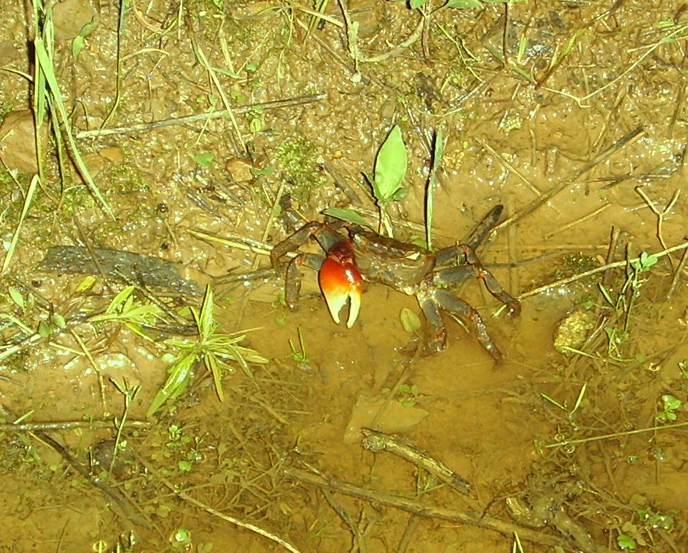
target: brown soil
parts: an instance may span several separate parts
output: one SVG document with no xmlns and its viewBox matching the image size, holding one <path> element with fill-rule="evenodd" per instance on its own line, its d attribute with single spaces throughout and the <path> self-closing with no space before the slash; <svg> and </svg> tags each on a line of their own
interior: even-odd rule
<svg viewBox="0 0 688 553">
<path fill-rule="evenodd" d="M 680 1 L 528 2 L 461 10 L 427 3 L 422 14 L 401 2 L 362 0 L 324 3 L 323 17 L 313 17 L 321 3 L 192 1 L 111 3 L 70 0 L 54 6 L 54 71 L 77 146 L 108 208 L 103 207 L 80 175 L 64 131 L 51 130 L 37 157 L 32 123 L 35 19 L 15 1 L 0 17 L 0 143 L 4 252 L 19 231 L 0 291 L 0 403 L 4 422 L 64 422 L 61 428 L 0 428 L 0 551 L 174 551 L 447 552 L 525 551 L 617 551 L 627 548 L 665 553 L 685 551 L 688 505 L 686 430 L 688 374 L 686 250 L 687 198 L 682 194 L 686 143 L 685 83 L 688 12 Z M 505 360 L 496 365 L 474 337 L 446 316 L 450 347 L 438 355 L 421 356 L 424 333 L 406 333 L 399 318 L 403 307 L 422 316 L 415 299 L 378 284 L 367 285 L 359 320 L 350 330 L 333 323 L 311 272 L 305 275 L 299 311 L 290 312 L 278 301 L 285 285 L 281 276 L 240 281 L 234 277 L 270 267 L 266 251 L 294 230 L 274 207 L 286 195 L 306 220 L 319 220 L 327 207 L 351 207 L 374 218 L 376 207 L 363 173 L 372 174 L 377 150 L 394 124 L 400 125 L 409 154 L 408 197 L 388 207 L 397 238 L 421 240 L 434 132 L 441 127 L 447 140 L 434 194 L 433 238 L 437 247 L 450 245 L 467 233 L 494 204 L 505 204 L 505 221 L 479 255 L 506 289 L 522 300 L 522 316 L 509 319 L 481 284 L 468 281 L 459 293 L 480 311 Z M 185 279 L 214 286 L 219 332 L 247 331 L 246 344 L 269 360 L 246 371 L 237 366 L 223 375 L 224 403 L 201 364 L 181 396 L 146 420 L 147 409 L 166 378 L 171 327 L 147 329 L 147 340 L 120 323 L 92 323 L 133 277 L 95 267 L 93 276 L 40 266 L 49 248 L 60 245 L 122 250 L 182 264 Z M 415 461 L 362 447 L 362 426 L 383 431 L 467 479 L 473 492 L 462 495 Z M 157 297 L 171 313 L 200 302 L 198 295 L 162 286 L 136 295 L 142 305 Z M 622 260 L 679 246 L 643 273 Z M 38 162 L 44 175 L 20 229 L 19 222 Z M 592 276 L 556 282 L 619 261 Z M 231 115 L 199 117 L 230 106 Z"/>
</svg>

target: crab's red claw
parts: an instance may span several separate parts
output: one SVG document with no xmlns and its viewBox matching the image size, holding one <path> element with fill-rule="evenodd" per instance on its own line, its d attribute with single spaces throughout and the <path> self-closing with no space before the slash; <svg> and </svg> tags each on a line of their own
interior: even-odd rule
<svg viewBox="0 0 688 553">
<path fill-rule="evenodd" d="M 323 263 L 319 273 L 319 283 L 333 320 L 338 324 L 340 323 L 340 312 L 350 299 L 349 313 L 346 325 L 349 329 L 355 322 L 359 313 L 362 288 L 362 276 L 356 267 L 351 263 L 347 261 L 342 262 L 332 257 L 328 257 Z"/>
</svg>

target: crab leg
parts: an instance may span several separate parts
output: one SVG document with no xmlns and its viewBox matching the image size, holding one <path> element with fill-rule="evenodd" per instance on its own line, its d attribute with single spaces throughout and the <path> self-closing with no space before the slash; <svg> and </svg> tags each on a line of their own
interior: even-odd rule
<svg viewBox="0 0 688 553">
<path fill-rule="evenodd" d="M 476 278 L 482 280 L 490 294 L 501 302 L 506 305 L 510 315 L 515 316 L 520 315 L 521 307 L 520 302 L 504 290 L 492 273 L 483 267 L 479 264 L 471 264 L 439 270 L 433 276 L 433 281 L 437 284 L 441 285 L 445 284 L 460 283 L 471 278 Z"/>
<path fill-rule="evenodd" d="M 278 244 L 273 247 L 270 253 L 272 267 L 278 271 L 280 267 L 280 259 L 288 253 L 294 251 L 307 242 L 310 237 L 320 229 L 323 225 L 318 222 L 311 222 L 304 225 L 293 234 Z"/>
<path fill-rule="evenodd" d="M 326 257 L 320 255 L 306 253 L 298 255 L 292 259 L 288 265 L 285 277 L 285 302 L 290 310 L 296 310 L 300 293 L 303 275 L 300 267 L 305 266 L 315 270 L 320 270 Z"/>
<path fill-rule="evenodd" d="M 500 361 L 503 356 L 488 334 L 486 326 L 482 318 L 477 311 L 466 302 L 444 290 L 428 287 L 417 294 L 418 301 L 433 331 L 433 335 L 428 345 L 431 350 L 438 352 L 446 348 L 447 334 L 446 328 L 440 314 L 440 309 L 447 311 L 469 321 L 474 328 L 477 339 L 483 347 L 495 360 Z"/>
</svg>

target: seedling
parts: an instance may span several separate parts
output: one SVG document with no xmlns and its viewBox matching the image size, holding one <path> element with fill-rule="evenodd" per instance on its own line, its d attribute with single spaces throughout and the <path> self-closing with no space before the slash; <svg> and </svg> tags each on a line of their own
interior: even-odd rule
<svg viewBox="0 0 688 553">
<path fill-rule="evenodd" d="M 663 406 L 663 410 L 657 413 L 656 418 L 661 421 L 673 421 L 677 420 L 678 416 L 675 411 L 676 411 L 680 408 L 682 404 L 681 400 L 669 394 L 666 394 L 661 396 Z"/>
<path fill-rule="evenodd" d="M 125 427 L 127 418 L 131 407 L 141 387 L 140 385 L 129 387 L 125 380 L 122 384 L 114 379 L 110 379 L 112 383 L 123 396 L 125 401 L 124 410 L 121 417 L 116 423 L 117 431 L 111 462 L 108 468 L 108 475 L 111 475 L 119 452 L 124 451 L 128 445 L 127 441 L 122 438 L 122 433 Z"/>
<path fill-rule="evenodd" d="M 576 412 L 579 408 L 583 400 L 587 387 L 587 383 L 584 383 L 580 390 L 573 408 L 569 410 L 565 400 L 563 404 L 557 401 L 549 396 L 541 392 L 542 397 L 557 407 L 566 412 L 568 418 L 573 424 L 573 417 Z"/>
<path fill-rule="evenodd" d="M 165 402 L 174 400 L 185 390 L 190 381 L 194 367 L 201 362 L 212 375 L 216 392 L 220 401 L 225 401 L 221 383 L 222 370 L 232 370 L 231 362 L 238 364 L 251 379 L 253 377 L 248 363 L 266 363 L 267 359 L 258 354 L 255 350 L 238 345 L 244 340 L 245 335 L 216 333 L 218 325 L 214 319 L 214 295 L 212 287 L 208 285 L 200 311 L 193 307 L 188 308 L 198 329 L 198 336 L 195 341 L 171 339 L 165 341 L 166 345 L 178 349 L 179 353 L 168 370 L 169 375 L 163 387 L 159 390 L 147 412 L 147 416 L 153 415 Z"/>
<path fill-rule="evenodd" d="M 156 305 L 143 303 L 135 294 L 137 287 L 132 285 L 127 287 L 117 294 L 108 307 L 104 314 L 91 317 L 89 321 L 93 323 L 102 322 L 115 322 L 120 323 L 139 336 L 149 340 L 153 340 L 143 331 L 142 327 L 153 326 L 156 322 L 163 314 L 162 309 Z"/>
<path fill-rule="evenodd" d="M 292 351 L 292 356 L 293 360 L 297 363 L 298 368 L 303 369 L 310 369 L 310 361 L 308 357 L 304 340 L 302 332 L 299 327 L 297 330 L 299 341 L 299 349 L 297 349 L 291 339 L 289 339 L 289 344 Z"/>
<path fill-rule="evenodd" d="M 403 384 L 399 386 L 398 393 L 398 400 L 401 405 L 405 407 L 414 407 L 417 403 L 417 399 L 419 395 L 419 390 L 417 385 Z"/>
</svg>

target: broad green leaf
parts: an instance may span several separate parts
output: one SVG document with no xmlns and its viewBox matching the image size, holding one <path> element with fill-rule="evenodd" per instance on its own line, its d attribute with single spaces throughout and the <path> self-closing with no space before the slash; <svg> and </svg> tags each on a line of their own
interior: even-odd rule
<svg viewBox="0 0 688 553">
<path fill-rule="evenodd" d="M 354 210 L 341 208 L 329 208 L 323 211 L 323 214 L 345 221 L 351 223 L 356 224 L 370 228 L 374 228 L 364 217 Z"/>
<path fill-rule="evenodd" d="M 430 0 L 410 0 L 409 4 L 412 9 L 416 9 L 427 3 Z"/>
<path fill-rule="evenodd" d="M 84 36 L 79 35 L 73 39 L 72 46 L 72 54 L 76 61 L 79 56 L 83 47 L 84 41 Z"/>
<path fill-rule="evenodd" d="M 13 302 L 23 310 L 25 309 L 25 304 L 24 299 L 20 291 L 15 287 L 12 286 L 8 288 L 9 294 Z"/>
<path fill-rule="evenodd" d="M 387 203 L 392 200 L 395 194 L 400 188 L 406 174 L 407 168 L 407 152 L 402 136 L 401 129 L 395 125 L 382 145 L 377 155 L 374 172 L 373 189 L 376 199 L 381 203 Z"/>
</svg>

